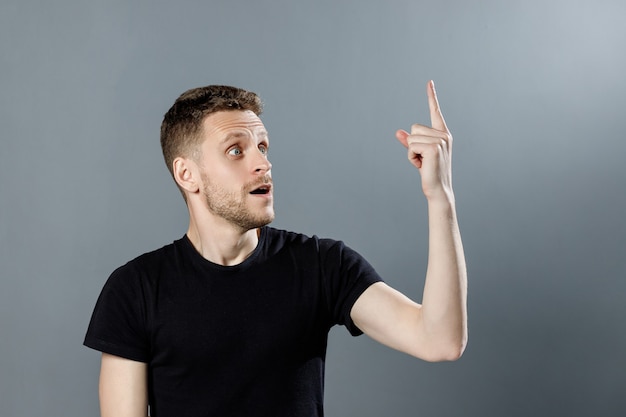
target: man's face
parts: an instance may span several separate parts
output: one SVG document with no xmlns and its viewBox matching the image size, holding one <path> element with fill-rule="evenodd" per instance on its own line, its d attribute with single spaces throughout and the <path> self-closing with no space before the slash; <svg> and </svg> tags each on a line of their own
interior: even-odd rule
<svg viewBox="0 0 626 417">
<path fill-rule="evenodd" d="M 204 122 L 204 140 L 200 146 L 201 153 L 198 164 L 201 170 L 202 192 L 209 212 L 244 230 L 248 230 L 263 226 L 271 222 L 274 218 L 272 181 L 271 176 L 271 164 L 267 157 L 269 141 L 266 129 L 256 114 L 251 111 L 222 111 L 209 115 Z"/>
</svg>

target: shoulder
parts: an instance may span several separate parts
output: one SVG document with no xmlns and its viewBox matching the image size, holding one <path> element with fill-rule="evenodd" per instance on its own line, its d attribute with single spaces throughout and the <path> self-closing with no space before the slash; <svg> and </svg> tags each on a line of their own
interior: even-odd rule
<svg viewBox="0 0 626 417">
<path fill-rule="evenodd" d="M 181 252 L 182 238 L 162 247 L 142 254 L 124 264 L 113 271 L 107 282 L 107 286 L 113 286 L 121 283 L 128 284 L 134 282 L 138 283 L 149 279 L 156 276 L 159 270 L 162 270 L 166 265 L 174 262 L 178 252 Z"/>
<path fill-rule="evenodd" d="M 324 238 L 313 235 L 310 236 L 302 233 L 274 228 L 272 227 L 265 227 L 264 231 L 267 242 L 266 243 L 268 247 L 276 249 L 293 248 L 304 248 L 317 251 L 318 252 L 325 252 L 333 248 L 340 248 L 345 247 L 344 243 L 341 241 L 328 238 Z"/>
<path fill-rule="evenodd" d="M 343 241 L 314 235 L 310 236 L 302 233 L 278 229 L 270 227 L 265 227 L 265 233 L 266 243 L 265 243 L 267 254 L 271 256 L 283 252 L 289 252 L 298 256 L 303 256 L 308 257 L 315 256 L 319 261 L 324 262 L 331 260 L 337 260 L 344 258 L 360 257 L 357 252 L 346 245 Z"/>
</svg>

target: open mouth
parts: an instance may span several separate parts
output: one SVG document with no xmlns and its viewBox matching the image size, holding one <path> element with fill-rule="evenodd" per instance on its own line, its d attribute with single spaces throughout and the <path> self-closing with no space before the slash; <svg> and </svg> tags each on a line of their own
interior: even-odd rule
<svg viewBox="0 0 626 417">
<path fill-rule="evenodd" d="M 270 193 L 271 185 L 267 184 L 264 185 L 261 185 L 261 186 L 251 191 L 250 194 L 257 195 L 262 195 Z"/>
</svg>

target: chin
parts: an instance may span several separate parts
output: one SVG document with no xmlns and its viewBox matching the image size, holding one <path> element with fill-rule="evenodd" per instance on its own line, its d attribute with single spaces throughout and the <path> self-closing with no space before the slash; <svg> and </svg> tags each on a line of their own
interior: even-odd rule
<svg viewBox="0 0 626 417">
<path fill-rule="evenodd" d="M 263 224 L 259 227 L 265 226 L 273 222 L 275 218 L 275 216 L 273 212 L 272 211 L 271 215 L 266 216 L 262 221 Z"/>
<path fill-rule="evenodd" d="M 243 221 L 237 222 L 240 227 L 245 230 L 251 230 L 263 227 L 269 224 L 274 220 L 275 216 L 273 212 L 263 215 L 257 216 L 253 218 L 249 218 Z"/>
</svg>

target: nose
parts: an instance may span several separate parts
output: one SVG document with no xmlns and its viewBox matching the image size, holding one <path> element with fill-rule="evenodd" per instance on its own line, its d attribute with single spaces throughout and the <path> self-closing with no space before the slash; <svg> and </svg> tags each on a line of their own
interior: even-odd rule
<svg viewBox="0 0 626 417">
<path fill-rule="evenodd" d="M 272 167 L 272 165 L 268 158 L 266 154 L 259 152 L 254 162 L 254 172 L 257 173 L 264 174 L 270 171 Z"/>
</svg>

